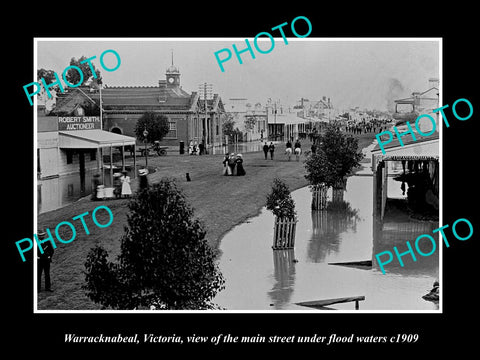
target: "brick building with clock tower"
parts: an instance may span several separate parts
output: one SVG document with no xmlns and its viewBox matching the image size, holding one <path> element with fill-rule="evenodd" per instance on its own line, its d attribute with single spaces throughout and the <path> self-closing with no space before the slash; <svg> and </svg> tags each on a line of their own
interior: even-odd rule
<svg viewBox="0 0 480 360">
<path fill-rule="evenodd" d="M 126 86 L 104 87 L 101 92 L 97 89 L 78 87 L 58 96 L 55 107 L 53 111 L 64 114 L 76 108 L 80 102 L 92 101 L 98 104 L 102 103 L 102 126 L 103 130 L 129 136 L 135 137 L 134 131 L 137 119 L 141 117 L 143 113 L 149 111 L 161 114 L 168 118 L 169 125 L 169 132 L 162 140 L 160 144 L 174 150 L 178 149 L 180 142 L 184 142 L 186 147 L 191 141 L 199 143 L 203 142 L 207 148 L 223 144 L 222 125 L 226 118 L 225 110 L 222 100 L 218 94 L 214 94 L 207 102 L 205 115 L 205 100 L 196 92 L 189 93 L 181 88 L 181 74 L 179 68 L 174 65 L 172 53 L 172 64 L 166 70 L 164 80 L 158 80 L 158 86 Z"/>
</svg>

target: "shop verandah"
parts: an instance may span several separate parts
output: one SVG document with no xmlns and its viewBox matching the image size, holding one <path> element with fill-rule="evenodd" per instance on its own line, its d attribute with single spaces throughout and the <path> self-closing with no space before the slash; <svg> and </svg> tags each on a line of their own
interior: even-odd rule
<svg viewBox="0 0 480 360">
<path fill-rule="evenodd" d="M 372 154 L 373 188 L 373 212 L 374 226 L 377 231 L 398 231 L 402 233 L 411 232 L 428 232 L 431 227 L 438 223 L 440 210 L 440 177 L 439 146 L 438 135 L 415 142 L 411 142 L 404 146 L 396 146 L 386 149 L 386 154 L 382 154 L 379 149 L 373 149 Z"/>
<path fill-rule="evenodd" d="M 129 170 L 134 178 L 136 177 L 136 168 L 137 164 L 136 157 L 136 143 L 135 138 L 110 132 L 99 130 L 91 130 L 59 131 L 59 149 L 67 152 L 74 152 L 78 154 L 79 158 L 79 172 L 81 189 L 85 189 L 86 175 L 85 158 L 85 154 L 94 152 L 96 155 L 96 171 L 100 176 L 100 180 L 102 184 L 112 186 L 113 182 L 114 172 L 124 171 Z M 126 148 L 129 149 L 133 146 L 133 164 L 127 164 L 125 153 Z M 121 158 L 121 166 L 115 166 L 115 161 L 114 157 L 116 149 L 120 150 Z"/>
</svg>

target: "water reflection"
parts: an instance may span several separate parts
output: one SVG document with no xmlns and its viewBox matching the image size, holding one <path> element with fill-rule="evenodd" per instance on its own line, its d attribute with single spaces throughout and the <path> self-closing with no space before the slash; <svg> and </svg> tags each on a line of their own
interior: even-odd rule
<svg viewBox="0 0 480 360">
<path fill-rule="evenodd" d="M 312 233 L 308 247 L 308 257 L 311 262 L 322 262 L 333 253 L 338 253 L 341 239 L 341 234 L 348 231 L 356 232 L 356 226 L 358 217 L 357 212 L 351 209 L 349 204 L 345 202 L 341 205 L 342 209 L 333 210 L 331 201 L 327 206 L 331 210 L 315 210 L 311 212 L 312 226 Z"/>
<path fill-rule="evenodd" d="M 238 153 L 242 153 L 262 151 L 263 146 L 265 142 L 256 141 L 251 142 L 246 142 L 223 145 L 213 147 L 209 150 L 210 154 L 215 154 Z M 276 146 L 277 144 L 275 141 L 274 143 Z"/>
<path fill-rule="evenodd" d="M 377 223 L 374 230 L 373 249 L 373 266 L 377 271 L 381 271 L 377 259 L 375 255 L 385 251 L 389 251 L 395 255 L 393 261 L 384 266 L 386 272 L 406 276 L 425 275 L 434 277 L 438 279 L 439 255 L 438 257 L 440 245 L 438 233 L 431 233 L 434 229 L 438 228 L 438 223 L 434 222 L 413 222 L 387 222 L 383 224 Z M 436 251 L 430 256 L 421 256 L 415 249 L 415 241 L 417 237 L 424 234 L 428 234 L 434 238 Z M 421 251 L 426 254 L 430 253 L 434 246 L 428 239 L 424 238 L 417 243 Z M 394 252 L 394 246 L 400 254 L 404 253 L 408 251 L 407 240 L 414 250 L 415 260 L 409 252 L 401 257 L 404 266 L 397 259 Z M 380 258 L 385 260 L 389 255 L 384 255 Z"/>
<path fill-rule="evenodd" d="M 272 251 L 273 255 L 274 275 L 275 282 L 272 288 L 268 293 L 268 294 L 272 300 L 273 305 L 276 309 L 280 309 L 290 302 L 291 296 L 294 290 L 295 274 L 295 261 L 296 263 L 294 249 L 286 249 L 282 250 L 276 250 Z"/>
<path fill-rule="evenodd" d="M 272 250 L 273 220 L 271 213 L 262 208 L 260 215 L 236 227 L 223 238 L 220 247 L 222 255 L 218 264 L 226 280 L 226 288 L 216 296 L 215 302 L 224 308 L 234 310 L 311 310 L 294 304 L 301 302 L 331 298 L 363 295 L 367 298 L 361 303 L 360 310 L 436 310 L 439 306 L 421 298 L 432 288 L 433 283 L 438 277 L 438 252 L 429 257 L 418 258 L 416 263 L 406 262 L 404 267 L 394 266 L 384 276 L 376 264 L 369 270 L 333 265 L 328 263 L 349 262 L 371 260 L 376 252 L 386 250 L 393 251 L 394 239 L 404 246 L 406 230 L 410 229 L 414 237 L 417 231 L 431 233 L 428 226 L 421 222 L 396 225 L 401 231 L 393 232 L 393 224 L 386 223 L 379 233 L 373 231 L 373 185 L 371 176 L 356 176 L 349 179 L 345 199 L 349 209 L 358 212 L 346 214 L 311 210 L 311 192 L 307 187 L 291 193 L 297 206 L 298 217 L 295 250 L 286 251 Z M 337 309 L 352 310 L 352 304 L 339 304 L 331 307 Z"/>
</svg>

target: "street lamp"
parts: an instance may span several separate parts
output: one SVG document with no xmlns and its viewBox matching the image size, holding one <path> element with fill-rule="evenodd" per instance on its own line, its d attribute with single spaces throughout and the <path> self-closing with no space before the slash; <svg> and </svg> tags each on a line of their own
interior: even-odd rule
<svg viewBox="0 0 480 360">
<path fill-rule="evenodd" d="M 145 130 L 143 132 L 144 139 L 145 145 L 145 166 L 147 169 L 148 165 L 148 158 L 147 141 L 148 132 L 145 126 Z"/>
</svg>

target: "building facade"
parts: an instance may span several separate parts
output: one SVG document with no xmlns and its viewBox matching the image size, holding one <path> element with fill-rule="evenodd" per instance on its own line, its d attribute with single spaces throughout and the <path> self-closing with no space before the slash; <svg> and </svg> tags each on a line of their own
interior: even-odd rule
<svg viewBox="0 0 480 360">
<path fill-rule="evenodd" d="M 91 115 L 88 103 L 84 103 L 79 101 L 70 112 L 63 111 L 57 114 L 46 110 L 44 106 L 37 106 L 37 140 L 36 159 L 37 209 L 39 213 L 55 209 L 69 202 L 92 193 L 93 189 L 93 176 L 99 174 L 102 183 L 112 184 L 113 171 L 125 170 L 125 159 L 123 159 L 121 167 L 114 169 L 112 156 L 110 157 L 109 166 L 110 173 L 105 180 L 104 152 L 108 151 L 109 155 L 113 156 L 113 148 L 135 145 L 135 138 L 107 132 L 101 129 L 100 115 Z M 135 169 L 135 160 L 132 168 Z"/>
<path fill-rule="evenodd" d="M 260 103 L 253 104 L 246 98 L 230 98 L 226 104 L 226 111 L 230 116 L 234 122 L 234 128 L 238 128 L 242 135 L 242 141 L 254 141 L 268 138 L 268 132 L 267 121 L 268 119 L 267 108 Z"/>
<path fill-rule="evenodd" d="M 56 107 L 57 112 L 70 110 L 77 102 L 89 99 L 102 108 L 102 122 L 103 130 L 119 134 L 135 137 L 135 128 L 137 120 L 146 112 L 152 112 L 163 115 L 168 119 L 169 127 L 169 133 L 161 140 L 160 145 L 167 146 L 172 150 L 178 150 L 181 141 L 187 146 L 191 142 L 204 143 L 206 148 L 223 144 L 222 125 L 226 118 L 224 106 L 222 100 L 218 94 L 214 94 L 212 99 L 206 100 L 201 98 L 197 92 L 187 93 L 181 86 L 181 75 L 179 69 L 173 64 L 165 71 L 165 79 L 158 80 L 158 86 L 128 86 L 108 87 L 101 89 L 87 89 L 77 88 L 67 93 L 59 95 Z"/>
</svg>

